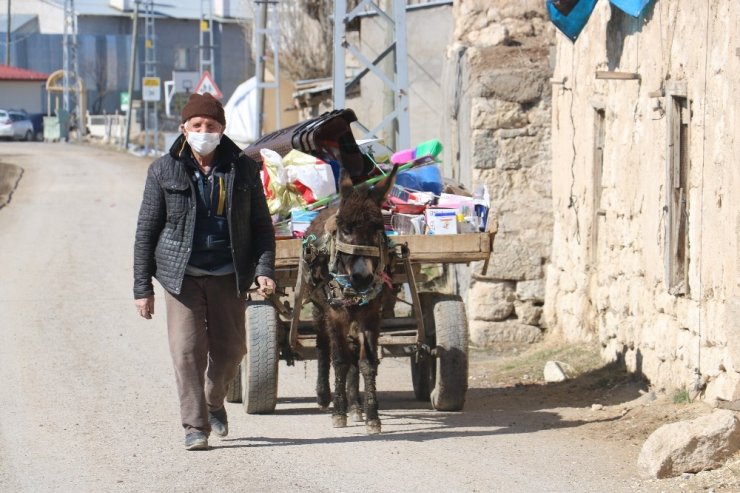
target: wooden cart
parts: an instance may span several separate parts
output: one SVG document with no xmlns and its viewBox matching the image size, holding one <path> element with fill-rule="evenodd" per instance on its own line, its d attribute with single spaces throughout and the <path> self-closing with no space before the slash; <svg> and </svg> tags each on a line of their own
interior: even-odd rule
<svg viewBox="0 0 740 493">
<path fill-rule="evenodd" d="M 414 395 L 418 400 L 431 402 L 435 409 L 449 411 L 462 409 L 467 389 L 468 371 L 468 328 L 465 305 L 460 296 L 440 293 L 418 291 L 423 264 L 455 264 L 484 261 L 483 268 L 485 273 L 492 249 L 496 228 L 495 220 L 490 222 L 488 232 L 452 235 L 413 235 L 392 237 L 397 255 L 392 283 L 406 293 L 407 315 L 397 316 L 398 310 L 384 310 L 379 341 L 381 356 L 410 357 Z M 228 402 L 242 402 L 246 412 L 251 414 L 272 413 L 277 403 L 278 363 L 281 358 L 291 365 L 297 360 L 315 359 L 316 338 L 307 311 L 302 309 L 306 295 L 298 275 L 302 240 L 291 239 L 277 241 L 276 272 L 277 293 L 267 300 L 248 301 L 246 311 L 247 354 L 241 364 L 240 371 L 227 392 Z"/>
</svg>

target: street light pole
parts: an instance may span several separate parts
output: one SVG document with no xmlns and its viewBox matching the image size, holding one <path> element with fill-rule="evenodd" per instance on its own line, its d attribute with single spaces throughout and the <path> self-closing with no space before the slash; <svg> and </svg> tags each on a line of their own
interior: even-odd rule
<svg viewBox="0 0 740 493">
<path fill-rule="evenodd" d="M 126 126 L 123 146 L 124 150 L 128 149 L 130 136 L 131 116 L 133 105 L 133 90 L 136 64 L 138 13 L 140 0 L 135 0 L 134 12 L 132 21 L 133 21 L 131 48 L 131 53 L 129 73 L 128 90 L 129 103 L 126 118 Z"/>
</svg>

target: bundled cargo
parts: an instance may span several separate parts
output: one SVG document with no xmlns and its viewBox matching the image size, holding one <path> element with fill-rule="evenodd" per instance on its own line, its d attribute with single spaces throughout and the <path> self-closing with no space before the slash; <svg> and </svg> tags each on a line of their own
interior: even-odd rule
<svg viewBox="0 0 740 493">
<path fill-rule="evenodd" d="M 463 185 L 451 183 L 443 178 L 440 156 L 443 149 L 441 142 L 436 139 L 425 141 L 410 149 L 394 152 L 375 139 L 357 143 L 349 125 L 357 120 L 353 110 L 345 109 L 325 113 L 320 116 L 266 135 L 244 150 L 245 154 L 262 163 L 262 179 L 271 214 L 281 237 L 288 233 L 293 237 L 301 237 L 318 210 L 338 200 L 337 183 L 340 167 L 348 170 L 356 187 L 371 186 L 384 178 L 395 165 L 400 168 L 385 207 L 387 235 L 429 234 L 442 235 L 485 231 L 489 204 L 488 192 L 482 187 L 478 187 L 475 194 L 469 194 Z"/>
</svg>

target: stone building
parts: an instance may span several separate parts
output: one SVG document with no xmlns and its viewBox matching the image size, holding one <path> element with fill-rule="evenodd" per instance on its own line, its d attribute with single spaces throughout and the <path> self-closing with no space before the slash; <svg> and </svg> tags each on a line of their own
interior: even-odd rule
<svg viewBox="0 0 740 493">
<path fill-rule="evenodd" d="M 494 341 L 532 342 L 539 339 L 543 331 L 542 311 L 545 295 L 545 271 L 550 256 L 553 222 L 551 192 L 551 120 L 550 53 L 555 37 L 542 0 L 455 0 L 453 7 L 455 25 L 444 80 L 446 106 L 444 127 L 449 133 L 445 142 L 445 175 L 456 179 L 467 186 L 486 185 L 491 198 L 491 209 L 498 219 L 498 230 L 487 274 L 479 275 L 480 266 L 473 266 L 472 273 L 463 273 L 458 290 L 464 293 L 468 285 L 468 276 L 472 277 L 468 299 L 471 343 L 482 347 Z"/>
<path fill-rule="evenodd" d="M 740 72 L 740 4 L 732 0 L 697 2 L 659 0 L 650 4 L 639 19 L 628 16 L 605 1 L 599 2 L 575 44 L 558 34 L 552 88 L 552 185 L 554 209 L 553 249 L 547 276 L 545 315 L 549 329 L 573 341 L 598 340 L 607 360 L 623 360 L 630 370 L 643 373 L 655 386 L 701 393 L 708 400 L 740 400 L 740 193 L 739 140 L 735 137 L 740 128 L 736 82 Z"/>
</svg>

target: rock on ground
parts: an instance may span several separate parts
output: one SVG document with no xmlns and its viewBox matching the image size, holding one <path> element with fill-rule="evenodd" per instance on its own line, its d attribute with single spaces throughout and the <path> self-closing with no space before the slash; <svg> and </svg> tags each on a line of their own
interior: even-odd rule
<svg viewBox="0 0 740 493">
<path fill-rule="evenodd" d="M 727 410 L 716 410 L 712 414 L 689 421 L 678 422 L 662 426 L 649 436 L 642 448 L 638 460 L 638 467 L 643 477 L 664 478 L 677 476 L 683 473 L 694 473 L 715 468 L 721 466 L 727 458 L 740 449 L 740 421 L 734 412 Z"/>
</svg>

